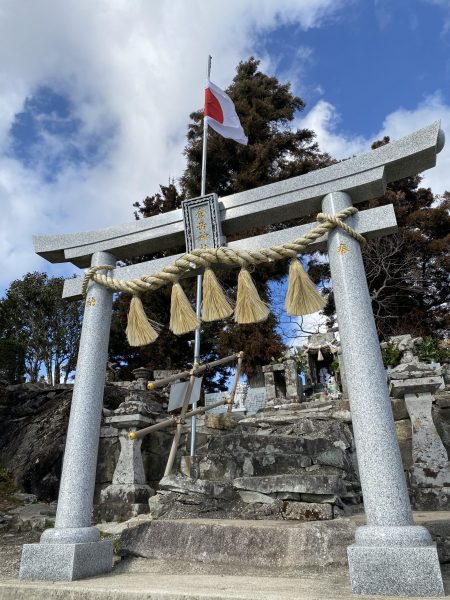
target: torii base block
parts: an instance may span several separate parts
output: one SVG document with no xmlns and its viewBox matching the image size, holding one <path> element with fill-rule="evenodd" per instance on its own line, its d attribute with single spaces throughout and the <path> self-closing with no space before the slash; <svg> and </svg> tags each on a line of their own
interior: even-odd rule
<svg viewBox="0 0 450 600">
<path fill-rule="evenodd" d="M 111 571 L 113 563 L 113 540 L 100 540 L 95 542 L 79 543 L 40 543 L 24 545 L 19 575 L 20 579 L 60 581 L 71 581 L 99 575 Z"/>
<path fill-rule="evenodd" d="M 435 543 L 427 546 L 406 547 L 396 546 L 361 546 L 354 544 L 347 548 L 352 589 L 355 594 L 370 595 L 401 596 L 430 597 L 443 596 L 444 592 L 438 557 Z"/>
</svg>

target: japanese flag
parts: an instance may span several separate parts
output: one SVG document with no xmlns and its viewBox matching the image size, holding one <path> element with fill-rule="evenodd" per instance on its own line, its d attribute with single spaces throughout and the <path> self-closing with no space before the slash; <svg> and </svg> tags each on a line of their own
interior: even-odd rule
<svg viewBox="0 0 450 600">
<path fill-rule="evenodd" d="M 233 103 L 229 96 L 209 80 L 205 92 L 205 102 L 204 113 L 205 123 L 212 128 L 223 137 L 232 139 L 242 144 L 246 145 L 248 140 L 241 125 Z"/>
</svg>

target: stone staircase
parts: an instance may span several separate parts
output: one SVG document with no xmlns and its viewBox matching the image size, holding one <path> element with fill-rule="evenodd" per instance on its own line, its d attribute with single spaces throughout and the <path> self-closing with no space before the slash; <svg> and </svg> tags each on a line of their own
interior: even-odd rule
<svg viewBox="0 0 450 600">
<path fill-rule="evenodd" d="M 307 406 L 297 405 L 281 410 L 272 410 L 233 423 L 229 417 L 223 417 L 223 428 L 214 416 L 214 429 L 208 427 L 208 417 L 199 428 L 197 456 L 192 469 L 196 477 L 177 475 L 165 477 L 160 481 L 158 493 L 150 499 L 150 514 L 155 519 L 204 518 L 294 520 L 308 521 L 325 520 L 354 513 L 361 500 L 351 429 L 346 421 L 346 413 L 333 403 L 311 402 Z"/>
</svg>

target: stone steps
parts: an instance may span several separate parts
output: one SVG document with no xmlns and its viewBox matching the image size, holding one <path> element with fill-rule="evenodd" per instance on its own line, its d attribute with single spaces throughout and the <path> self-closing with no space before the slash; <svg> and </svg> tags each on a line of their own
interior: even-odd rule
<svg viewBox="0 0 450 600">
<path fill-rule="evenodd" d="M 338 426 L 324 422 L 322 428 L 313 430 L 304 423 L 298 423 L 304 427 L 298 430 L 298 435 L 266 435 L 259 433 L 249 433 L 245 431 L 210 437 L 208 442 L 197 450 L 198 454 L 218 454 L 222 456 L 229 456 L 234 459 L 236 455 L 255 454 L 281 455 L 294 454 L 311 456 L 327 451 L 332 450 L 336 447 L 349 447 L 351 443 L 346 443 Z"/>
<path fill-rule="evenodd" d="M 303 454 L 290 453 L 280 454 L 273 454 L 262 451 L 244 453 L 231 456 L 226 454 L 208 453 L 198 456 L 198 475 L 200 479 L 211 480 L 230 480 L 244 476 L 264 476 L 282 474 L 293 474 L 305 471 L 313 471 L 319 474 L 336 474 L 346 478 L 346 473 L 353 477 L 355 468 L 346 452 L 337 446 L 309 457 Z"/>
<path fill-rule="evenodd" d="M 146 543 L 136 544 L 131 523 L 122 523 L 123 533 L 122 549 L 126 555 L 115 567 L 112 574 L 74 582 L 22 581 L 12 578 L 0 578 L 0 600 L 127 600 L 327 600 L 334 598 L 341 600 L 354 600 L 355 596 L 351 593 L 346 562 L 346 545 L 353 542 L 353 530 L 364 522 L 363 516 L 318 523 L 268 522 L 261 521 L 235 522 L 208 521 L 140 522 Z M 448 512 L 421 512 L 414 515 L 415 522 L 428 528 L 437 543 L 441 562 L 450 562 L 450 549 L 448 542 L 450 531 L 450 520 Z M 450 565 L 443 565 L 444 586 L 449 593 L 450 588 Z M 226 542 L 225 552 L 219 555 L 218 549 L 222 540 Z M 139 558 L 143 554 L 151 554 L 155 558 Z"/>
<path fill-rule="evenodd" d="M 326 568 L 341 567 L 347 565 L 346 547 L 353 542 L 356 525 L 355 519 L 345 518 L 331 521 L 298 522 L 292 521 L 258 521 L 206 519 L 194 519 L 155 521 L 142 522 L 136 527 L 123 530 L 120 542 L 120 554 L 125 557 L 139 557 L 150 559 L 173 561 L 192 561 L 212 565 L 225 564 L 237 574 L 245 574 L 249 569 L 260 568 L 279 573 L 292 573 L 301 570 L 321 571 Z"/>
<path fill-rule="evenodd" d="M 312 462 L 310 458 L 301 454 L 277 454 L 269 455 L 265 452 L 256 452 L 239 455 L 233 457 L 215 453 L 209 453 L 198 456 L 198 474 L 201 479 L 212 480 L 230 480 L 237 477 L 254 475 L 256 476 L 271 475 L 281 473 L 294 473 L 301 469 L 312 466 Z"/>
<path fill-rule="evenodd" d="M 343 471 L 334 467 L 321 467 L 325 470 L 311 472 L 301 469 L 295 473 L 257 477 L 253 476 L 216 481 L 201 479 L 193 479 L 173 475 L 164 477 L 160 482 L 160 489 L 149 501 L 150 514 L 153 519 L 170 520 L 205 518 L 211 519 L 248 520 L 264 519 L 309 521 L 331 519 L 337 516 L 349 516 L 359 510 L 354 505 L 360 502 L 359 485 L 355 482 L 346 480 Z"/>
<path fill-rule="evenodd" d="M 279 493 L 291 493 L 327 495 L 344 495 L 346 492 L 346 488 L 341 478 L 335 475 L 323 475 L 303 474 L 284 474 L 261 477 L 244 477 L 233 479 L 233 485 L 234 489 L 260 492 L 264 494 Z"/>
<path fill-rule="evenodd" d="M 0 600 L 100 600 L 305 600 L 355 600 L 356 596 L 352 594 L 347 569 L 343 567 L 338 571 L 320 573 L 320 576 L 302 573 L 287 577 L 274 574 L 269 575 L 263 571 L 257 574 L 242 576 L 231 573 L 200 571 L 194 565 L 176 562 L 173 566 L 153 560 L 154 565 L 143 572 L 139 571 L 122 572 L 114 571 L 110 574 L 92 579 L 70 582 L 42 582 L 20 581 L 11 579 L 0 581 Z M 450 570 L 443 570 L 444 588 L 450 589 Z M 398 597 L 383 596 L 384 600 L 398 600 Z"/>
</svg>

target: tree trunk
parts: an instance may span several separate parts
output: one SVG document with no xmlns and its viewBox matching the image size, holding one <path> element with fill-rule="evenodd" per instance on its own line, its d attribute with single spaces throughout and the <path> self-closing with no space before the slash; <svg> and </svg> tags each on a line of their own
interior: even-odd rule
<svg viewBox="0 0 450 600">
<path fill-rule="evenodd" d="M 59 384 L 61 379 L 61 374 L 60 365 L 57 361 L 55 364 L 55 366 L 53 380 L 53 385 L 55 385 Z"/>
<path fill-rule="evenodd" d="M 45 362 L 45 366 L 47 377 L 47 382 L 49 385 L 53 385 L 53 379 L 52 366 L 51 361 L 47 360 Z"/>
</svg>

